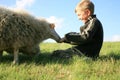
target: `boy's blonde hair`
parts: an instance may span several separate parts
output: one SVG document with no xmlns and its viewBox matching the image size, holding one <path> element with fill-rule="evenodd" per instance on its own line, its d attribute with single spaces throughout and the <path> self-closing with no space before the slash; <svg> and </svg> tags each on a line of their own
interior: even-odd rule
<svg viewBox="0 0 120 80">
<path fill-rule="evenodd" d="M 83 0 L 77 4 L 76 8 L 81 8 L 79 9 L 86 10 L 84 9 L 89 9 L 91 13 L 91 15 L 94 14 L 94 4 L 89 0 Z M 75 13 L 76 11 L 76 10 L 75 8 Z"/>
</svg>

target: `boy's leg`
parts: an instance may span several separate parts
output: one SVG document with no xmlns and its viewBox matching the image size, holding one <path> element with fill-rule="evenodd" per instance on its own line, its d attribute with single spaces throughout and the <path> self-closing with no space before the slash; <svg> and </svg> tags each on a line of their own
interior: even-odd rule
<svg viewBox="0 0 120 80">
<path fill-rule="evenodd" d="M 52 56 L 63 58 L 72 58 L 73 55 L 77 55 L 82 56 L 83 55 L 81 51 L 80 51 L 74 47 L 70 48 L 69 48 L 65 50 L 57 50 L 53 52 Z"/>
<path fill-rule="evenodd" d="M 69 48 L 65 50 L 57 50 L 53 52 L 52 56 L 62 58 L 71 58 L 73 53 L 72 49 L 70 48 Z"/>
<path fill-rule="evenodd" d="M 79 50 L 75 47 L 72 47 L 72 48 L 74 52 L 72 52 L 76 55 L 80 56 L 84 56 L 84 54 Z"/>
</svg>

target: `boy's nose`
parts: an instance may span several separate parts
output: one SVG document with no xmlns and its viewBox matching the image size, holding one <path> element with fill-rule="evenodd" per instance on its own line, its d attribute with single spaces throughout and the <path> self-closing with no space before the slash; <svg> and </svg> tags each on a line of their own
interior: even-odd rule
<svg viewBox="0 0 120 80">
<path fill-rule="evenodd" d="M 82 14 L 79 13 L 75 13 L 79 16 Z"/>
<path fill-rule="evenodd" d="M 77 14 L 79 16 L 82 14 Z"/>
</svg>

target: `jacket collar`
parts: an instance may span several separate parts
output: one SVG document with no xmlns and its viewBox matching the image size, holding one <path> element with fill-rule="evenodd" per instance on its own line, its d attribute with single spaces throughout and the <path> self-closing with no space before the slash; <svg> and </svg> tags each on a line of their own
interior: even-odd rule
<svg viewBox="0 0 120 80">
<path fill-rule="evenodd" d="M 96 18 L 96 15 L 91 15 L 88 19 L 88 21 L 87 20 L 85 24 L 90 21 L 91 19 Z"/>
<path fill-rule="evenodd" d="M 96 18 L 96 15 L 92 15 L 87 19 L 90 20 L 94 18 Z"/>
</svg>

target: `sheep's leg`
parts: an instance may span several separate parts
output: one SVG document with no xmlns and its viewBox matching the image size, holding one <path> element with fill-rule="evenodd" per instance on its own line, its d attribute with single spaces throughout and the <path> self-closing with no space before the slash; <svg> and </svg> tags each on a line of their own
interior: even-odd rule
<svg viewBox="0 0 120 80">
<path fill-rule="evenodd" d="M 0 51 L 0 59 L 2 57 L 3 53 L 3 51 Z"/>
<path fill-rule="evenodd" d="M 37 48 L 38 52 L 37 50 L 37 55 L 40 55 L 41 51 L 40 52 L 40 47 L 38 46 Z"/>
<path fill-rule="evenodd" d="M 40 47 L 38 45 L 36 48 L 37 51 L 35 57 L 38 58 L 39 57 L 41 52 L 40 51 Z"/>
<path fill-rule="evenodd" d="M 1 61 L 3 53 L 3 51 L 0 51 L 0 61 Z"/>
<path fill-rule="evenodd" d="M 18 57 L 19 49 L 14 49 L 14 59 L 13 64 L 18 64 L 19 60 L 19 55 Z"/>
</svg>

